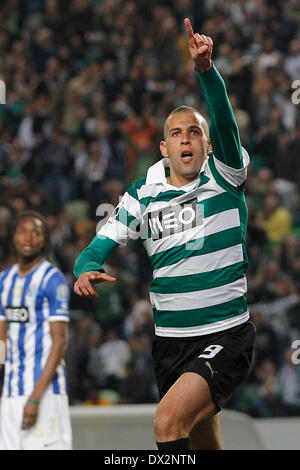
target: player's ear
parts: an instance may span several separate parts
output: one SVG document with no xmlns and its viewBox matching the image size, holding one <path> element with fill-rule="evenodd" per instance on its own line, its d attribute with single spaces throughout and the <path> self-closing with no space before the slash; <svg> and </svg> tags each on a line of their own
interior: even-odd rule
<svg viewBox="0 0 300 470">
<path fill-rule="evenodd" d="M 211 140 L 209 138 L 207 141 L 207 155 L 211 154 L 213 152 Z"/>
<path fill-rule="evenodd" d="M 165 141 L 161 141 L 160 144 L 160 150 L 163 157 L 168 158 L 168 155 L 166 143 Z"/>
</svg>

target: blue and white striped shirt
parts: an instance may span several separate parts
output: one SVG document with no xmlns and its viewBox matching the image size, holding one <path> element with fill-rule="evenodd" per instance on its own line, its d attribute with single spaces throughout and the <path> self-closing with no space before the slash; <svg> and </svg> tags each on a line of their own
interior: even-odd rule
<svg viewBox="0 0 300 470">
<path fill-rule="evenodd" d="M 36 382 L 39 378 L 46 363 L 52 347 L 52 341 L 50 327 L 50 321 L 69 321 L 69 306 L 70 290 L 64 276 L 60 270 L 46 260 L 42 260 L 36 267 L 24 276 L 20 276 L 17 263 L 1 273 L 0 280 L 0 321 L 7 321 L 7 346 L 3 390 L 2 395 L 7 397 L 25 395 L 30 395 Z M 49 389 L 56 394 L 67 394 L 66 370 L 64 360 L 61 360 Z"/>
</svg>

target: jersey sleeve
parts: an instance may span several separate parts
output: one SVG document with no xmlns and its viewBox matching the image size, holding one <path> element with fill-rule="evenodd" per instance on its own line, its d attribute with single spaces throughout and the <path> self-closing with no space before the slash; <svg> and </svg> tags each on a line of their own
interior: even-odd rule
<svg viewBox="0 0 300 470">
<path fill-rule="evenodd" d="M 75 262 L 74 269 L 74 274 L 77 279 L 83 273 L 90 271 L 95 271 L 99 270 L 104 272 L 103 265 L 112 253 L 120 246 L 125 246 L 130 238 L 134 239 L 137 238 L 137 230 L 141 220 L 141 212 L 140 205 L 137 194 L 136 186 L 134 183 L 124 194 L 120 202 L 106 222 L 101 228 L 88 246 L 80 253 Z"/>
<path fill-rule="evenodd" d="M 57 269 L 56 268 L 54 274 L 48 279 L 44 288 L 44 296 L 48 299 L 49 311 L 49 321 L 69 321 L 69 313 L 70 291 L 67 281 L 65 277 L 62 272 Z"/>
<path fill-rule="evenodd" d="M 247 152 L 241 145 L 239 132 L 236 120 L 227 93 L 224 81 L 213 63 L 212 68 L 208 71 L 203 73 L 197 72 L 198 78 L 201 84 L 205 100 L 208 106 L 210 115 L 210 137 L 213 150 L 215 167 L 225 180 L 234 186 L 239 186 L 246 180 L 246 168 L 250 160 Z"/>
<path fill-rule="evenodd" d="M 213 158 L 215 167 L 218 172 L 231 186 L 238 187 L 242 185 L 245 181 L 247 177 L 247 167 L 250 161 L 249 153 L 242 147 L 242 168 L 239 169 L 233 168 L 219 160 L 213 155 L 212 158 Z"/>
<path fill-rule="evenodd" d="M 1 272 L 0 275 L 0 321 L 5 321 L 6 319 L 5 313 L 2 304 L 1 297 L 2 297 L 3 283 L 4 272 Z"/>
</svg>

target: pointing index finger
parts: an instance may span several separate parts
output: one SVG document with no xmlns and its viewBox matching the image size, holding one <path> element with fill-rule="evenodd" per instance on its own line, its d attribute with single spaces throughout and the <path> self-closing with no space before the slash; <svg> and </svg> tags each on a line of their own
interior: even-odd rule
<svg viewBox="0 0 300 470">
<path fill-rule="evenodd" d="M 189 19 L 187 18 L 185 18 L 184 22 L 189 39 L 193 38 L 194 34 L 192 26 Z"/>
</svg>

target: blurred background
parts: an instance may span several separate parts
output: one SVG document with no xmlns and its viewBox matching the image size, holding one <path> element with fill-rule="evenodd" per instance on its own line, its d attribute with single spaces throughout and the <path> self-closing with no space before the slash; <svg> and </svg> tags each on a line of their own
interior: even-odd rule
<svg viewBox="0 0 300 470">
<path fill-rule="evenodd" d="M 189 16 L 195 31 L 212 36 L 214 43 L 214 61 L 225 81 L 241 134 L 241 140 L 251 157 L 246 193 L 249 211 L 248 247 L 249 261 L 248 279 L 250 312 L 258 333 L 254 366 L 250 377 L 228 404 L 228 408 L 257 417 L 300 416 L 300 355 L 294 347 L 300 339 L 300 157 L 300 109 L 292 83 L 300 78 L 300 3 L 296 0 L 277 1 L 257 0 L 182 0 L 178 2 L 151 0 L 0 0 L 0 79 L 6 82 L 6 105 L 0 105 L 0 270 L 12 263 L 10 229 L 17 214 L 24 209 L 34 209 L 45 215 L 51 231 L 52 260 L 65 274 L 72 290 L 75 279 L 72 272 L 75 258 L 92 239 L 101 220 L 99 208 L 102 203 L 117 205 L 120 196 L 134 179 L 144 176 L 148 167 L 160 159 L 159 143 L 165 118 L 172 109 L 182 104 L 190 105 L 207 114 L 187 48 L 183 19 Z M 119 278 L 116 284 L 102 284 L 100 300 L 84 300 L 72 293 L 70 335 L 66 360 L 69 377 L 70 405 L 91 405 L 156 403 L 158 399 L 151 359 L 151 345 L 153 333 L 152 310 L 148 298 L 151 270 L 140 240 L 119 249 L 110 259 L 105 269 Z"/>
</svg>

